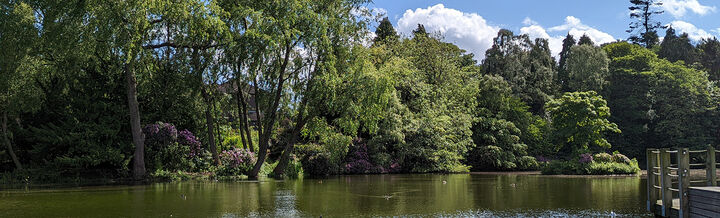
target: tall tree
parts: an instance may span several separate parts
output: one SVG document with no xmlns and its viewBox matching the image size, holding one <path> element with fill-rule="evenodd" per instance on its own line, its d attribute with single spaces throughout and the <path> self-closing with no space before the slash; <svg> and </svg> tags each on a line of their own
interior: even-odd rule
<svg viewBox="0 0 720 218">
<path fill-rule="evenodd" d="M 658 57 L 666 59 L 671 62 L 675 62 L 680 60 L 684 61 L 686 65 L 691 65 L 697 61 L 697 52 L 695 47 L 691 43 L 688 34 L 684 33 L 679 36 L 675 35 L 675 30 L 671 27 L 666 30 L 666 34 L 660 46 L 658 53 Z"/>
<path fill-rule="evenodd" d="M 571 34 L 568 33 L 565 39 L 563 39 L 563 46 L 561 52 L 559 53 L 558 72 L 558 80 L 557 84 L 559 84 L 562 92 L 566 92 L 570 89 L 567 87 L 568 75 L 566 68 L 567 58 L 569 54 L 571 47 L 575 45 L 576 41 Z"/>
<path fill-rule="evenodd" d="M 380 42 L 393 42 L 397 41 L 398 37 L 397 33 L 392 24 L 387 17 L 386 17 L 382 19 L 375 32 L 376 36 L 373 40 L 373 43 L 376 44 Z"/>
<path fill-rule="evenodd" d="M 592 40 L 588 35 L 584 34 L 579 38 L 578 45 L 587 45 L 594 46 L 594 42 Z"/>
<path fill-rule="evenodd" d="M 32 9 L 29 5 L 22 3 L 0 3 L 0 45 L 3 49 L 0 50 L 0 103 L 2 142 L 5 146 L 13 162 L 18 170 L 23 170 L 22 164 L 13 148 L 11 137 L 13 136 L 8 127 L 8 121 L 20 113 L 34 110 L 38 108 L 38 102 L 39 98 L 37 88 L 33 79 L 39 63 L 37 59 L 33 57 L 33 48 L 37 42 L 38 31 L 35 26 L 35 17 Z"/>
<path fill-rule="evenodd" d="M 608 63 L 609 61 L 605 52 L 602 48 L 586 44 L 572 47 L 567 61 L 568 83 L 568 87 L 573 91 L 593 91 L 600 92 L 605 86 L 608 74 Z"/>
<path fill-rule="evenodd" d="M 547 108 L 551 118 L 554 137 L 557 143 L 561 145 L 559 150 L 566 154 L 577 154 L 586 152 L 591 148 L 596 146 L 602 148 L 610 148 L 611 144 L 605 139 L 605 133 L 619 133 L 621 132 L 617 125 L 607 120 L 610 116 L 610 109 L 607 105 L 606 101 L 593 90 L 588 92 L 574 92 L 566 93 L 560 98 L 551 100 L 548 104 Z"/>
<path fill-rule="evenodd" d="M 716 40 L 718 39 L 714 37 L 711 39 L 703 39 L 697 47 L 699 50 L 699 60 L 702 65 L 709 74 L 710 80 L 715 81 L 720 80 L 720 41 Z"/>
<path fill-rule="evenodd" d="M 659 23 L 661 22 L 655 21 L 654 16 L 664 13 L 664 11 L 654 9 L 664 4 L 658 0 L 630 0 L 631 6 L 629 7 L 630 13 L 630 18 L 634 20 L 629 24 L 629 29 L 625 31 L 631 34 L 629 40 L 637 44 L 639 44 L 649 48 L 657 44 L 659 40 L 657 33 L 657 28 L 666 28 Z"/>
<path fill-rule="evenodd" d="M 427 36 L 428 33 L 425 28 L 423 24 L 418 24 L 416 29 L 412 31 L 414 36 Z"/>
<path fill-rule="evenodd" d="M 550 53 L 546 39 L 536 39 L 535 42 L 531 41 L 527 35 L 514 35 L 511 31 L 503 29 L 499 31 L 497 36 L 494 40 L 492 47 L 486 51 L 486 57 L 483 63 L 483 69 L 486 73 L 503 77 L 511 86 L 514 94 L 519 97 L 529 105 L 533 113 L 537 114 L 541 114 L 546 101 L 554 94 L 555 90 L 554 80 L 556 76 L 554 69 L 555 62 Z"/>
</svg>

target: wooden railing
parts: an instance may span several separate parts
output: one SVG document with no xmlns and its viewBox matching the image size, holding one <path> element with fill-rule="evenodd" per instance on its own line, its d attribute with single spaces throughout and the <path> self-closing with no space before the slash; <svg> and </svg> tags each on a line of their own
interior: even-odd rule
<svg viewBox="0 0 720 218">
<path fill-rule="evenodd" d="M 697 186 L 717 186 L 716 167 L 716 151 L 714 147 L 709 146 L 704 150 L 696 150 L 692 151 L 687 148 L 682 148 L 675 150 L 671 150 L 666 148 L 660 149 L 647 149 L 647 192 L 648 196 L 647 207 L 648 211 L 663 216 L 670 216 L 673 205 L 674 194 L 677 193 L 677 197 L 679 205 L 675 205 L 678 212 L 678 217 L 687 217 L 689 205 L 688 194 L 688 188 L 694 184 Z M 699 180 L 690 180 L 690 169 L 705 169 L 705 179 Z M 694 157 L 704 157 L 704 163 L 690 163 L 691 155 Z M 660 201 L 661 211 L 656 211 L 656 204 Z M 676 162 L 672 163 L 671 155 L 675 155 Z"/>
</svg>

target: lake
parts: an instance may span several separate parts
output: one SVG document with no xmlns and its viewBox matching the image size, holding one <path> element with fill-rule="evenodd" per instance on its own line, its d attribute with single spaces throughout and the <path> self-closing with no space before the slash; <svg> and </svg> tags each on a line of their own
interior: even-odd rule
<svg viewBox="0 0 720 218">
<path fill-rule="evenodd" d="M 243 182 L 192 182 L 165 183 L 131 186 L 106 186 L 63 188 L 31 188 L 0 191 L 0 217 L 135 217 L 142 216 L 165 217 L 320 217 L 387 216 L 597 216 L 609 216 L 613 213 L 619 216 L 651 216 L 645 210 L 645 180 L 638 177 L 570 177 L 502 174 L 498 175 L 464 174 L 418 174 L 414 175 L 364 175 L 338 176 L 320 179 L 268 180 Z"/>
</svg>

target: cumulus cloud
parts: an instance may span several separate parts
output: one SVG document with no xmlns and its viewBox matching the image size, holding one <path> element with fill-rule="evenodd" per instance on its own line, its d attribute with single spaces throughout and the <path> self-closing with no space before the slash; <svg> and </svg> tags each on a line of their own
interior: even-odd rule
<svg viewBox="0 0 720 218">
<path fill-rule="evenodd" d="M 677 18 L 684 17 L 688 10 L 699 15 L 705 15 L 712 12 L 716 11 L 716 6 L 708 6 L 700 4 L 697 0 L 664 0 L 661 8 Z"/>
<path fill-rule="evenodd" d="M 581 20 L 573 16 L 567 16 L 564 24 L 548 28 L 547 30 L 535 22 L 523 22 L 526 26 L 520 29 L 520 34 L 528 34 L 529 37 L 533 39 L 538 38 L 544 38 L 548 39 L 549 47 L 553 56 L 557 57 L 562 48 L 562 41 L 568 33 L 574 37 L 577 41 L 582 35 L 588 35 L 597 45 L 615 41 L 615 38 L 611 35 L 589 26 L 582 23 Z M 553 33 L 552 35 L 547 32 Z"/>
<path fill-rule="evenodd" d="M 679 34 L 683 33 L 687 33 L 690 39 L 694 41 L 699 41 L 704 38 L 711 38 L 714 36 L 702 29 L 698 28 L 694 25 L 690 23 L 683 21 L 674 21 L 669 24 L 669 25 L 676 30 L 677 33 Z"/>
<path fill-rule="evenodd" d="M 410 34 L 416 28 L 418 24 L 423 24 L 428 32 L 438 32 L 444 36 L 444 41 L 457 44 L 459 47 L 475 54 L 475 58 L 479 60 L 484 58 L 485 51 L 492 46 L 492 40 L 500 29 L 500 27 L 491 25 L 481 16 L 475 13 L 465 13 L 455 9 L 447 8 L 442 4 L 438 4 L 424 9 L 420 8 L 413 10 L 407 10 L 398 21 L 398 32 L 405 34 Z"/>
</svg>

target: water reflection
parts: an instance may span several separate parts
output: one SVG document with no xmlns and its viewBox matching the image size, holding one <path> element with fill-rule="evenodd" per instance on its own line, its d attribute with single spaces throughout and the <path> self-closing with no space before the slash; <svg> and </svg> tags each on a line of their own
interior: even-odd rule
<svg viewBox="0 0 720 218">
<path fill-rule="evenodd" d="M 140 186 L 127 186 L 57 189 L 3 191 L 0 201 L 0 217 L 37 216 L 107 217 L 126 216 L 236 217 L 288 217 L 307 216 L 322 217 L 419 215 L 424 216 L 568 216 L 609 216 L 611 211 L 620 215 L 637 216 L 647 216 L 644 210 L 645 182 L 637 177 L 615 178 L 574 178 L 531 175 L 486 175 L 452 174 L 448 175 L 371 175 L 343 176 L 320 179 L 248 182 L 170 183 L 162 183 Z"/>
</svg>

